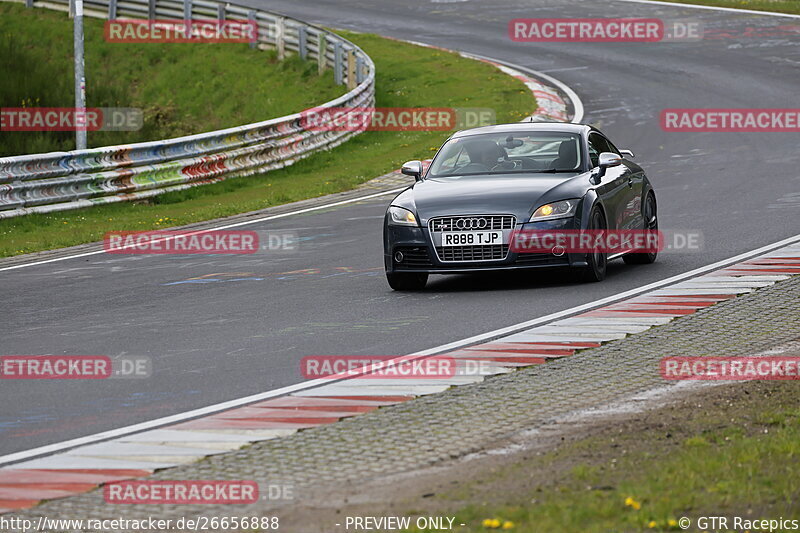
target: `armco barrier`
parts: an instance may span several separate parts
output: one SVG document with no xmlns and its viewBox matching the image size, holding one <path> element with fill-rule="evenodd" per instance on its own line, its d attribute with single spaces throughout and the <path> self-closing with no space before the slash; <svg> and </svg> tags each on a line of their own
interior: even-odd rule
<svg viewBox="0 0 800 533">
<path fill-rule="evenodd" d="M 252 124 L 184 137 L 126 145 L 0 158 L 0 218 L 73 209 L 114 202 L 136 200 L 207 183 L 264 172 L 290 165 L 320 149 L 335 147 L 361 131 L 316 131 L 303 129 L 300 113 Z M 208 0 L 84 0 L 84 15 L 100 18 L 159 19 L 228 19 L 255 20 L 258 27 L 258 47 L 276 48 L 281 59 L 287 51 L 318 62 L 320 71 L 332 67 L 336 83 L 345 83 L 350 90 L 345 95 L 314 108 L 374 106 L 375 69 L 372 60 L 357 46 L 336 34 L 301 21 L 264 11 Z M 67 11 L 73 9 L 68 0 L 31 1 L 27 5 Z"/>
</svg>

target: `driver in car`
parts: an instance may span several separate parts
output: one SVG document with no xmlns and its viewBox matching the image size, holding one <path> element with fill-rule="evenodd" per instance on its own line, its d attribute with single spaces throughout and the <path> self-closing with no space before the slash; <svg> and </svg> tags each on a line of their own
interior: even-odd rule
<svg viewBox="0 0 800 533">
<path fill-rule="evenodd" d="M 486 169 L 490 170 L 507 160 L 507 152 L 494 141 L 480 140 L 476 140 L 464 144 L 464 148 L 468 154 L 470 159 L 470 165 L 475 164 L 483 165 Z"/>
</svg>

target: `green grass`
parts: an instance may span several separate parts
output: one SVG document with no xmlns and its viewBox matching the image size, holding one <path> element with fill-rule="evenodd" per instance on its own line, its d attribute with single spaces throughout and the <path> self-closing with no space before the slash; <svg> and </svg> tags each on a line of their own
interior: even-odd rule
<svg viewBox="0 0 800 533">
<path fill-rule="evenodd" d="M 675 432 L 676 442 L 669 440 L 669 423 L 635 434 L 615 434 L 589 438 L 537 458 L 536 464 L 503 472 L 497 476 L 525 476 L 528 469 L 535 471 L 536 465 L 575 464 L 563 477 L 526 495 L 512 489 L 508 489 L 508 502 L 527 502 L 505 505 L 470 505 L 457 512 L 456 523 L 466 523 L 465 532 L 494 531 L 496 523 L 483 525 L 485 520 L 510 521 L 515 532 L 562 531 L 600 532 L 617 531 L 664 531 L 681 530 L 676 523 L 683 516 L 692 520 L 691 531 L 698 531 L 697 518 L 703 516 L 739 516 L 749 519 L 800 518 L 798 503 L 797 462 L 800 455 L 800 408 L 796 407 L 796 387 L 787 384 L 780 395 L 766 395 L 754 406 L 731 408 L 720 417 L 686 412 L 686 417 L 673 419 L 673 424 L 684 427 Z M 609 450 L 610 445 L 615 451 L 611 463 L 608 454 L 591 464 L 583 463 L 599 450 Z M 681 435 L 681 429 L 688 429 L 690 437 Z M 775 405 L 783 399 L 784 405 Z"/>
<path fill-rule="evenodd" d="M 0 221 L 0 257 L 101 240 L 105 232 L 113 230 L 146 230 L 190 223 L 249 211 L 350 189 L 365 181 L 397 168 L 406 160 L 429 157 L 449 133 L 440 132 L 367 132 L 332 150 L 319 153 L 290 167 L 260 176 L 236 179 L 159 196 L 149 203 L 125 203 L 46 215 L 30 215 Z M 515 122 L 536 109 L 535 99 L 520 81 L 504 74 L 491 65 L 463 58 L 455 54 L 393 41 L 373 35 L 340 32 L 364 49 L 375 61 L 378 74 L 376 86 L 376 105 L 384 107 L 483 107 L 495 109 L 498 122 Z M 254 92 L 252 98 L 270 98 L 269 94 Z"/>
<path fill-rule="evenodd" d="M 710 6 L 743 9 L 784 13 L 793 14 L 800 14 L 800 0 L 663 0 L 666 1 L 676 3 L 697 4 Z"/>
<path fill-rule="evenodd" d="M 156 44 L 108 43 L 103 38 L 103 20 L 86 17 L 85 22 L 85 60 L 88 107 L 132 107 L 142 109 L 145 120 L 142 130 L 131 132 L 88 132 L 89 147 L 155 140 L 235 126 L 290 114 L 343 94 L 345 88 L 335 85 L 331 71 L 319 77 L 315 63 L 294 59 L 278 62 L 274 53 L 251 50 L 247 44 Z M 28 9 L 21 5 L 2 2 L 0 6 L 0 72 L 7 73 L 0 82 L 0 106 L 5 107 L 70 107 L 74 105 L 72 46 L 72 24 L 67 14 L 44 9 Z M 74 132 L 5 132 L 0 138 L 0 156 L 74 149 Z"/>
</svg>

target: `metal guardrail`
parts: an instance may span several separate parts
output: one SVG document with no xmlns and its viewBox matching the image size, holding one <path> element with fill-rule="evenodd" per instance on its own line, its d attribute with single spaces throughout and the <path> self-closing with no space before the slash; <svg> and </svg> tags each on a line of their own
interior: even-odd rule
<svg viewBox="0 0 800 533">
<path fill-rule="evenodd" d="M 303 129 L 302 112 L 257 123 L 189 136 L 134 144 L 0 158 L 0 219 L 24 214 L 53 212 L 115 202 L 136 200 L 229 178 L 246 176 L 288 166 L 318 150 L 334 147 L 363 131 L 332 131 Z M 84 0 L 84 15 L 100 18 L 171 19 L 227 19 L 255 20 L 258 28 L 258 39 L 254 46 L 276 49 L 281 60 L 287 52 L 294 52 L 307 59 L 317 61 L 320 72 L 331 67 L 337 84 L 346 83 L 349 93 L 313 109 L 374 106 L 375 65 L 367 54 L 353 43 L 327 30 L 298 20 L 264 11 L 211 0 Z M 69 0 L 26 1 L 28 6 L 68 11 L 72 8 Z"/>
</svg>

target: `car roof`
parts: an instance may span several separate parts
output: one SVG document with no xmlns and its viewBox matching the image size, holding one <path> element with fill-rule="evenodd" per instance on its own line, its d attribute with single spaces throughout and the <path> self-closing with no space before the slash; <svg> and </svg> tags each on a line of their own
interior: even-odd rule
<svg viewBox="0 0 800 533">
<path fill-rule="evenodd" d="M 525 131 L 545 131 L 575 133 L 582 133 L 594 130 L 590 125 L 578 124 L 559 122 L 518 122 L 520 123 L 500 124 L 469 129 L 455 132 L 451 138 L 456 138 L 482 134 L 495 133 L 511 133 Z"/>
</svg>

